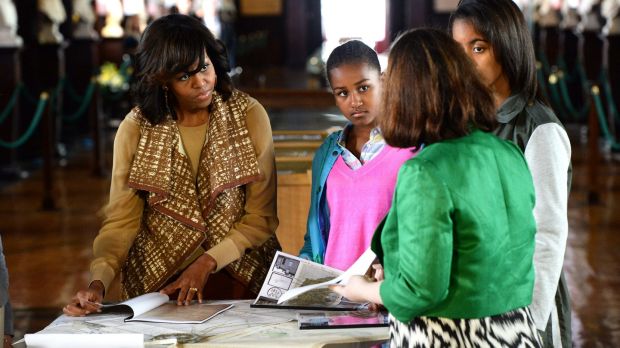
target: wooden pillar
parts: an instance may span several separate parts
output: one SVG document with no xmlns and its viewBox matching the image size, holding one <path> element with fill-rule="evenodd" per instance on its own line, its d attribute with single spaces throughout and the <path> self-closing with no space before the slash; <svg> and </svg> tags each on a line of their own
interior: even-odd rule
<svg viewBox="0 0 620 348">
<path fill-rule="evenodd" d="M 98 40 L 88 39 L 73 39 L 70 43 L 65 51 L 66 80 L 79 94 L 83 95 L 90 82 L 92 77 L 96 72 L 99 65 L 99 53 Z M 69 98 L 65 100 L 65 112 L 71 112 L 77 109 L 80 103 Z M 86 130 L 88 125 L 88 121 L 85 116 L 82 121 L 81 119 L 75 127 L 79 135 L 86 134 Z"/>
<path fill-rule="evenodd" d="M 599 92 L 598 80 L 603 62 L 603 41 L 601 35 L 601 26 L 599 21 L 600 5 L 596 4 L 586 12 L 580 13 L 581 19 L 579 26 L 581 33 L 579 43 L 579 59 L 583 63 L 586 75 L 592 86 L 585 97 L 590 98 L 590 109 L 588 117 L 588 203 L 594 205 L 600 203 L 598 179 L 598 173 L 600 158 L 600 147 L 599 143 L 600 135 L 600 129 L 593 94 Z"/>
<path fill-rule="evenodd" d="M 123 40 L 122 38 L 103 38 L 100 43 L 99 48 L 99 62 L 102 64 L 106 62 L 110 62 L 114 63 L 119 67 L 123 60 L 122 58 L 124 53 Z"/>
<path fill-rule="evenodd" d="M 615 35 L 608 35 L 607 38 L 608 45 L 607 46 L 606 63 L 606 67 L 608 72 L 608 76 L 611 89 L 612 95 L 613 100 L 616 106 L 616 108 L 620 109 L 620 33 Z"/>
<path fill-rule="evenodd" d="M 57 87 L 60 79 L 64 76 L 65 67 L 64 60 L 64 44 L 34 45 L 26 45 L 21 55 L 21 63 L 23 82 L 29 94 L 34 98 L 38 98 L 41 92 L 46 91 L 50 91 Z M 28 98 L 22 98 L 20 120 L 20 127 L 21 131 L 25 130 L 36 110 L 36 103 Z M 40 156 L 41 135 L 39 130 L 37 130 L 32 140 L 23 146 L 22 152 L 19 153 L 29 160 Z M 54 135 L 53 144 L 57 144 L 56 140 L 59 138 L 60 127 L 59 118 L 55 116 L 54 127 Z M 55 110 L 55 115 L 59 115 L 58 107 L 62 106 L 62 95 L 59 95 L 58 99 L 54 100 Z M 55 145 L 53 145 L 56 151 L 59 148 Z"/>
<path fill-rule="evenodd" d="M 566 65 L 567 69 L 571 72 L 574 70 L 579 58 L 579 36 L 575 32 L 573 27 L 569 29 L 565 29 L 561 31 L 559 39 L 559 53 L 563 59 Z"/>
<path fill-rule="evenodd" d="M 581 35 L 579 43 L 579 56 L 584 66 L 588 80 L 593 81 L 599 80 L 598 79 L 603 60 L 603 41 L 599 31 L 584 31 Z"/>
<path fill-rule="evenodd" d="M 48 102 L 53 116 L 52 131 L 52 138 L 51 143 L 53 147 L 55 155 L 57 155 L 62 164 L 66 159 L 64 158 L 66 154 L 64 147 L 61 143 L 62 121 L 63 99 L 63 94 L 58 91 L 54 93 L 59 85 L 60 80 L 65 78 L 65 43 L 59 44 L 51 44 L 41 45 L 37 47 L 38 55 L 41 62 L 38 68 L 39 74 L 39 91 L 48 91 L 53 94 Z"/>
<path fill-rule="evenodd" d="M 303 68 L 307 57 L 306 46 L 306 35 L 305 14 L 306 10 L 305 1 L 296 0 L 298 1 L 286 1 L 285 4 L 286 17 L 287 46 L 286 50 L 287 54 L 287 65 L 292 68 Z"/>
<path fill-rule="evenodd" d="M 89 111 L 89 117 L 91 124 L 91 132 L 93 139 L 93 166 L 92 175 L 101 177 L 105 175 L 103 151 L 103 144 L 104 114 L 102 108 L 102 100 L 99 86 L 97 86 L 93 95 Z"/>
<path fill-rule="evenodd" d="M 38 99 L 41 93 L 45 91 L 49 94 L 41 125 L 27 144 L 28 158 L 43 157 L 43 194 L 42 209 L 47 210 L 52 210 L 56 208 L 53 193 L 55 159 L 59 151 L 58 143 L 61 121 L 62 93 L 57 93 L 56 97 L 52 95 L 60 80 L 65 75 L 64 52 L 64 44 L 49 44 L 47 45 L 32 45 L 25 47 L 22 57 L 22 71 L 26 87 L 31 95 Z M 21 119 L 22 130 L 29 126 L 36 111 L 36 104 L 27 99 L 22 105 L 24 106 Z"/>
<path fill-rule="evenodd" d="M 539 50 L 545 53 L 546 57 L 550 66 L 557 65 L 558 63 L 560 44 L 559 46 L 560 38 L 560 31 L 558 27 L 540 27 L 540 46 Z"/>
<path fill-rule="evenodd" d="M 4 110 L 21 80 L 20 57 L 21 47 L 0 47 L 0 65 L 5 73 L 0 74 L 0 110 Z M 19 168 L 17 149 L 0 149 L 0 163 L 6 164 L 1 167 L 3 177 L 7 179 L 17 179 L 25 177 L 27 173 Z M 11 140 L 16 139 L 19 135 L 19 122 L 18 118 L 20 110 L 19 105 L 19 96 L 11 113 L 4 121 L 0 127 L 0 138 L 7 140 Z"/>
<path fill-rule="evenodd" d="M 611 66 L 616 64 L 609 64 L 610 42 L 609 38 L 605 35 L 601 36 L 603 41 L 602 60 L 602 73 L 606 74 L 599 82 L 601 99 L 603 102 L 603 108 L 607 117 L 608 128 L 613 138 L 616 138 L 616 130 L 615 119 L 611 111 L 611 106 L 613 102 L 613 90 L 609 96 L 607 92 L 607 87 L 611 88 L 612 80 L 610 79 L 609 70 Z M 604 80 L 606 77 L 607 81 Z M 609 97 L 611 96 L 611 100 Z"/>
<path fill-rule="evenodd" d="M 81 39 L 73 39 L 66 51 L 67 80 L 77 91 L 86 97 L 85 92 L 87 88 L 97 71 L 100 65 L 100 57 L 102 53 L 99 39 L 83 38 Z M 104 176 L 102 149 L 103 145 L 101 134 L 103 130 L 101 103 L 98 87 L 95 88 L 88 110 L 88 115 L 78 122 L 74 129 L 78 137 L 89 134 L 92 140 L 92 173 L 96 176 Z M 107 52 L 103 55 L 104 59 L 117 59 L 112 57 L 117 54 L 116 50 L 112 51 L 116 53 Z M 71 103 L 67 100 L 67 104 L 72 104 L 69 110 L 76 110 L 80 103 Z M 115 39 L 111 41 L 106 41 L 107 45 L 111 42 L 118 44 L 121 41 Z"/>
<path fill-rule="evenodd" d="M 588 99 L 588 94 L 587 87 L 584 91 L 585 84 L 584 86 L 579 74 L 578 65 L 583 64 L 579 59 L 580 35 L 577 34 L 574 27 L 561 29 L 559 40 L 559 51 L 558 59 L 562 59 L 564 62 L 564 73 L 566 77 L 565 82 L 568 90 L 568 94 L 570 99 L 577 110 L 582 110 L 583 107 Z M 579 121 L 585 123 L 588 121 Z"/>
</svg>

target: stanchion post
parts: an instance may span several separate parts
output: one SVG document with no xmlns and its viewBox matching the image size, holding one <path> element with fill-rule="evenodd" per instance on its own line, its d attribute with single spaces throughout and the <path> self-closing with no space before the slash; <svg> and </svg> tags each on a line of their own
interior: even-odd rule
<svg viewBox="0 0 620 348">
<path fill-rule="evenodd" d="M 93 141 L 93 175 L 101 177 L 104 176 L 103 161 L 103 151 L 102 132 L 103 124 L 102 119 L 103 115 L 100 86 L 96 84 L 90 107 L 91 122 Z"/>
<path fill-rule="evenodd" d="M 592 85 L 589 96 L 587 96 L 591 99 L 590 110 L 588 116 L 588 203 L 591 205 L 596 205 L 600 203 L 600 199 L 598 185 L 598 168 L 600 160 L 600 152 L 599 143 L 600 131 L 597 116 L 596 108 L 592 91 L 599 88 L 597 85 Z"/>
<path fill-rule="evenodd" d="M 53 159 L 55 147 L 54 144 L 54 122 L 55 114 L 49 99 L 50 95 L 44 91 L 40 97 L 48 99 L 44 112 L 43 135 L 42 143 L 43 147 L 42 151 L 43 157 L 43 191 L 42 210 L 49 211 L 56 209 L 53 193 Z"/>
</svg>

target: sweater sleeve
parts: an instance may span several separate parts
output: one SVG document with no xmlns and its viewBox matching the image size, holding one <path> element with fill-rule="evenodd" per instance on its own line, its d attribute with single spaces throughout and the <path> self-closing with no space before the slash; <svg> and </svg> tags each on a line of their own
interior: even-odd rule
<svg viewBox="0 0 620 348">
<path fill-rule="evenodd" d="M 385 264 L 385 281 L 381 284 L 380 293 L 383 304 L 400 322 L 406 322 L 445 299 L 448 293 L 453 251 L 452 220 L 450 216 L 453 205 L 449 190 L 443 182 L 429 171 L 428 167 L 415 162 L 403 166 L 399 172 L 392 208 L 385 223 L 381 238 L 383 247 L 396 247 L 398 251 L 397 257 L 390 257 L 391 262 Z M 396 227 L 396 231 L 386 231 L 386 227 L 392 229 Z"/>
<path fill-rule="evenodd" d="M 103 208 L 104 220 L 98 235 L 95 239 L 93 246 L 94 258 L 90 265 L 91 281 L 101 280 L 107 290 L 114 277 L 119 274 L 120 269 L 139 230 L 141 218 L 144 207 L 144 202 L 138 195 L 136 190 L 128 187 L 128 178 L 131 165 L 139 140 L 139 126 L 135 121 L 126 117 L 121 123 L 116 134 L 114 142 L 112 175 L 110 188 L 109 203 Z"/>
<path fill-rule="evenodd" d="M 10 301 L 7 301 L 3 308 L 4 312 L 4 334 L 7 335 L 14 336 L 14 323 L 12 306 Z"/>
<path fill-rule="evenodd" d="M 554 123 L 548 123 L 537 127 L 532 134 L 525 149 L 525 156 L 531 172 L 535 189 L 536 201 L 534 212 L 537 230 L 535 251 L 534 255 L 535 279 L 533 298 L 530 308 L 535 324 L 539 330 L 545 330 L 551 312 L 554 307 L 556 292 L 562 268 L 568 234 L 567 201 L 568 192 L 567 183 L 567 178 L 571 152 L 570 142 L 564 128 Z"/>
<path fill-rule="evenodd" d="M 318 226 L 317 222 L 318 216 L 316 209 L 317 204 L 316 200 L 318 199 L 316 193 L 319 177 L 318 173 L 320 169 L 318 164 L 322 146 L 314 155 L 311 168 L 312 178 L 310 194 L 310 202 L 307 220 L 306 223 L 306 232 L 304 235 L 304 243 L 299 253 L 299 257 L 309 260 L 313 260 L 312 243 L 312 239 L 311 235 L 312 231 L 318 230 Z"/>
<path fill-rule="evenodd" d="M 2 239 L 0 235 L 0 310 L 4 310 L 4 334 L 13 336 L 14 331 L 13 322 L 13 316 L 12 309 L 9 297 L 9 275 L 3 251 Z"/>
<path fill-rule="evenodd" d="M 232 227 L 224 240 L 207 251 L 217 262 L 217 272 L 239 258 L 248 250 L 259 246 L 269 239 L 275 232 L 278 225 L 276 201 L 276 183 L 275 158 L 271 128 L 268 116 L 263 106 L 254 99 L 250 99 L 250 104 L 247 110 L 247 125 L 252 142 L 255 149 L 262 179 L 246 185 L 245 214 Z"/>
<path fill-rule="evenodd" d="M 0 234 L 0 306 L 4 306 L 8 302 L 9 294 L 9 275 L 3 250 L 3 246 L 1 236 Z"/>
<path fill-rule="evenodd" d="M 318 261 L 315 257 L 313 250 L 313 243 L 318 243 L 317 237 L 319 237 L 321 233 L 319 222 L 319 216 L 320 212 L 318 208 L 321 196 L 318 192 L 322 192 L 320 188 L 321 184 L 321 176 L 325 159 L 329 146 L 330 141 L 327 137 L 322 144 L 317 150 L 314 155 L 312 163 L 311 172 L 312 177 L 310 195 L 310 202 L 306 224 L 306 232 L 304 236 L 304 243 L 299 253 L 299 257 L 321 263 L 324 255 L 318 255 Z M 314 247 L 316 250 L 316 245 Z"/>
<path fill-rule="evenodd" d="M 302 247 L 299 252 L 299 257 L 308 260 L 312 260 L 312 247 L 311 238 L 309 233 L 307 229 L 305 236 L 304 234 L 304 243 Z"/>
</svg>

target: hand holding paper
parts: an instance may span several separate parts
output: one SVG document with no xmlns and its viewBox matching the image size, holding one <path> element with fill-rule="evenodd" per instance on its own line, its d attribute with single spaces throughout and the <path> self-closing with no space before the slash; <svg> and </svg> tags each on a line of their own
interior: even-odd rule
<svg viewBox="0 0 620 348">
<path fill-rule="evenodd" d="M 369 247 L 358 259 L 352 266 L 339 276 L 329 281 L 317 284 L 310 285 L 292 289 L 283 294 L 278 300 L 278 305 L 297 296 L 308 291 L 319 288 L 326 287 L 330 285 L 339 284 L 346 285 L 350 277 L 354 275 L 364 275 L 368 269 L 372 264 L 376 257 L 375 254 Z"/>
</svg>

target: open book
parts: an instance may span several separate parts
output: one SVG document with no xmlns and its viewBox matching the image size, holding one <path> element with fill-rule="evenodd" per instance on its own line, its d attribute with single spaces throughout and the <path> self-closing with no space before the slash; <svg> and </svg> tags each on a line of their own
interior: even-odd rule
<svg viewBox="0 0 620 348">
<path fill-rule="evenodd" d="M 376 257 L 369 248 L 347 271 L 343 272 L 339 270 L 304 259 L 281 252 L 277 252 L 273 260 L 269 271 L 257 298 L 251 306 L 256 307 L 339 310 L 355 310 L 367 307 L 365 303 L 353 302 L 328 289 L 329 284 L 345 284 L 352 275 L 364 275 L 367 271 Z"/>
<path fill-rule="evenodd" d="M 174 302 L 169 302 L 169 297 L 164 294 L 154 292 L 145 294 L 128 300 L 123 302 L 112 304 L 105 304 L 101 306 L 102 313 L 113 312 L 129 312 L 130 316 L 125 319 L 126 322 L 133 321 L 164 323 L 193 324 L 202 323 L 223 312 L 231 308 L 233 305 L 225 304 L 194 304 L 187 306 L 179 306 Z"/>
</svg>

